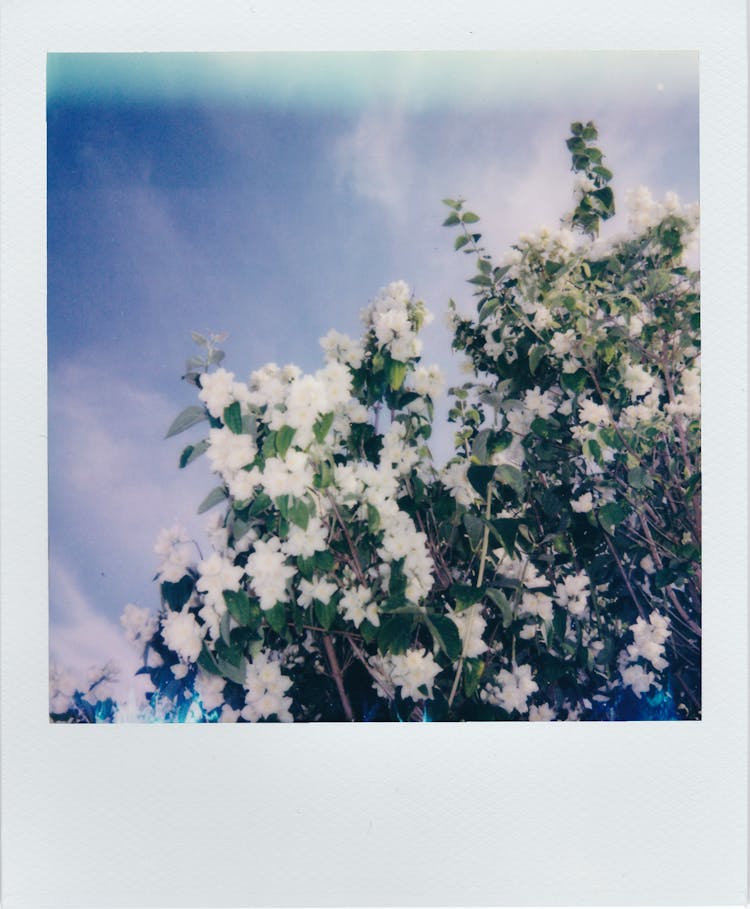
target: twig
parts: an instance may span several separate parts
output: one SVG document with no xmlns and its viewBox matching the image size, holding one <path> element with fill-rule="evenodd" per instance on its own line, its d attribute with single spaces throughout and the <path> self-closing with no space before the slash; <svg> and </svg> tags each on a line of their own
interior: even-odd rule
<svg viewBox="0 0 750 909">
<path fill-rule="evenodd" d="M 336 655 L 334 646 L 331 638 L 327 633 L 323 637 L 323 643 L 334 680 L 336 684 L 340 700 L 345 714 L 348 721 L 353 722 L 354 720 L 352 708 L 343 683 L 343 675 Z"/>
</svg>

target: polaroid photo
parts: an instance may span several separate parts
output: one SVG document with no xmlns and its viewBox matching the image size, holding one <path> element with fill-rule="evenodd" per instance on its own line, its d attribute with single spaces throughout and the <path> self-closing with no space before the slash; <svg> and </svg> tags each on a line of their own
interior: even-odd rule
<svg viewBox="0 0 750 909">
<path fill-rule="evenodd" d="M 417 4 L 355 12 L 340 4 L 228 7 L 221 19 L 198 4 L 169 22 L 142 4 L 53 11 L 34 3 L 8 11 L 3 31 L 3 897 L 10 906 L 129 906 L 742 904 L 746 899 L 747 623 L 745 605 L 747 188 L 745 8 L 738 1 L 711 17 L 700 4 L 635 3 L 592 18 L 588 4 L 532 3 L 445 13 Z"/>
</svg>

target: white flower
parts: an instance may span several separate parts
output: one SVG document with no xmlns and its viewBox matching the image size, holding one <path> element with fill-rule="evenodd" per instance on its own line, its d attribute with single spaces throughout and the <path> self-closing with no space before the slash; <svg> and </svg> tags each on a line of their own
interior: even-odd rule
<svg viewBox="0 0 750 909">
<path fill-rule="evenodd" d="M 474 658 L 479 656 L 488 649 L 483 637 L 487 624 L 481 613 L 480 605 L 475 605 L 459 613 L 455 612 L 448 613 L 457 627 L 462 644 L 462 655 L 467 658 Z"/>
<path fill-rule="evenodd" d="M 260 540 L 256 541 L 252 552 L 247 561 L 247 573 L 252 577 L 252 584 L 256 594 L 260 600 L 260 607 L 264 610 L 270 610 L 279 602 L 288 602 L 289 596 L 286 585 L 288 580 L 295 575 L 296 569 L 292 566 L 286 564 L 284 554 L 281 550 L 281 545 L 278 537 L 271 537 L 268 541 L 264 542 Z"/>
<path fill-rule="evenodd" d="M 246 704 L 241 713 L 242 717 L 251 722 L 255 722 L 262 718 L 267 719 L 274 715 L 282 722 L 292 722 L 293 718 L 289 709 L 292 703 L 292 698 L 283 696 L 293 683 L 292 679 L 282 674 L 279 662 L 272 659 L 269 651 L 261 650 L 248 665 L 245 678 Z"/>
<path fill-rule="evenodd" d="M 314 600 L 326 605 L 338 589 L 337 585 L 328 581 L 314 574 L 312 582 L 302 578 L 299 585 L 300 593 L 297 602 L 304 607 L 309 607 Z"/>
<path fill-rule="evenodd" d="M 446 466 L 441 473 L 441 480 L 459 505 L 470 506 L 478 495 L 468 480 L 468 469 L 471 463 L 467 460 L 457 461 Z"/>
<path fill-rule="evenodd" d="M 510 713 L 515 710 L 522 715 L 528 712 L 528 699 L 534 692 L 538 691 L 538 684 L 532 680 L 532 669 L 530 665 L 526 664 L 519 666 L 513 663 L 510 671 L 501 669 L 496 678 L 496 685 L 488 684 L 481 694 L 482 699 Z"/>
<path fill-rule="evenodd" d="M 656 570 L 656 567 L 652 558 L 650 554 L 646 554 L 640 561 L 639 564 L 646 574 L 654 574 Z"/>
<path fill-rule="evenodd" d="M 161 557 L 162 561 L 158 571 L 162 581 L 173 583 L 179 582 L 183 576 L 187 574 L 192 562 L 193 548 L 191 543 L 187 537 L 187 533 L 181 525 L 175 524 L 171 528 L 160 531 L 153 551 Z"/>
<path fill-rule="evenodd" d="M 559 605 L 567 608 L 572 616 L 581 617 L 585 614 L 589 592 L 590 581 L 585 571 L 581 571 L 577 574 L 565 577 L 562 584 L 558 584 L 555 589 L 555 599 Z"/>
<path fill-rule="evenodd" d="M 176 653 L 185 662 L 193 662 L 197 660 L 202 648 L 203 641 L 202 630 L 192 613 L 188 612 L 175 612 L 170 610 L 162 619 L 162 635 L 168 648 Z"/>
<path fill-rule="evenodd" d="M 220 707 L 224 703 L 224 698 L 223 694 L 226 680 L 221 676 L 206 673 L 201 669 L 199 669 L 195 680 L 195 690 L 199 697 L 204 710 L 208 712 L 212 711 Z"/>
<path fill-rule="evenodd" d="M 498 548 L 492 551 L 496 561 L 496 572 L 504 576 L 521 581 L 523 587 L 529 590 L 549 586 L 549 582 L 544 576 L 540 575 L 536 567 L 526 557 L 516 558 L 509 556 L 503 548 Z"/>
<path fill-rule="evenodd" d="M 77 689 L 76 683 L 71 673 L 56 666 L 51 666 L 49 676 L 49 691 L 50 713 L 63 714 L 72 706 L 72 699 Z"/>
<path fill-rule="evenodd" d="M 641 366 L 637 364 L 630 363 L 626 366 L 623 378 L 624 384 L 632 394 L 634 398 L 641 397 L 649 393 L 653 387 L 655 382 L 655 377 L 650 374 Z"/>
<path fill-rule="evenodd" d="M 248 396 L 249 401 L 259 408 L 266 407 L 269 412 L 283 403 L 287 384 L 279 367 L 274 363 L 270 363 L 251 374 L 249 384 L 250 392 Z"/>
<path fill-rule="evenodd" d="M 652 672 L 648 672 L 639 664 L 634 664 L 620 670 L 620 674 L 625 685 L 631 687 L 633 691 L 640 700 L 641 693 L 646 693 L 655 682 L 655 677 Z"/>
<path fill-rule="evenodd" d="M 579 419 L 582 424 L 590 423 L 595 425 L 602 426 L 606 425 L 611 422 L 611 418 L 609 408 L 605 405 L 600 405 L 587 398 L 579 401 Z"/>
<path fill-rule="evenodd" d="M 232 562 L 215 552 L 206 559 L 200 562 L 198 566 L 199 577 L 196 583 L 196 589 L 204 595 L 204 601 L 216 611 L 220 617 L 226 609 L 223 595 L 223 590 L 235 591 L 239 589 L 241 579 L 245 570 L 240 566 L 234 566 Z"/>
<path fill-rule="evenodd" d="M 266 493 L 273 499 L 286 495 L 291 495 L 297 498 L 303 498 L 313 482 L 313 468 L 306 454 L 295 449 L 289 449 L 284 459 L 276 457 L 267 460 L 261 477 L 261 482 Z"/>
<path fill-rule="evenodd" d="M 144 645 L 152 636 L 156 629 L 158 623 L 156 617 L 146 608 L 130 603 L 125 606 L 120 622 L 124 630 L 127 640 L 134 645 Z"/>
<path fill-rule="evenodd" d="M 226 427 L 210 429 L 207 455 L 213 471 L 220 474 L 224 478 L 228 480 L 244 467 L 251 464 L 257 453 L 257 449 L 251 437 L 245 434 L 236 434 Z"/>
<path fill-rule="evenodd" d="M 575 500 L 571 500 L 571 507 L 574 512 L 581 513 L 585 513 L 590 512 L 593 508 L 593 499 L 591 491 L 584 493 Z"/>
<path fill-rule="evenodd" d="M 327 548 L 328 528 L 316 516 L 309 519 L 306 529 L 294 524 L 290 526 L 288 539 L 281 544 L 282 551 L 288 556 L 311 558 L 315 552 L 323 551 Z"/>
<path fill-rule="evenodd" d="M 206 406 L 211 416 L 218 419 L 222 418 L 225 408 L 233 402 L 234 380 L 234 374 L 220 368 L 214 372 L 202 374 L 200 378 L 201 388 L 198 397 Z"/>
<path fill-rule="evenodd" d="M 521 601 L 519 611 L 521 615 L 528 615 L 537 616 L 547 623 L 551 623 L 553 619 L 553 600 L 547 595 L 540 592 L 533 592 L 524 591 Z"/>
<path fill-rule="evenodd" d="M 627 651 L 629 661 L 634 662 L 640 657 L 651 663 L 655 670 L 661 671 L 669 665 L 664 657 L 665 649 L 665 643 L 671 632 L 668 627 L 669 619 L 655 610 L 650 613 L 648 621 L 640 617 L 636 621 L 630 628 L 634 638 L 634 643 L 628 646 Z"/>
<path fill-rule="evenodd" d="M 546 419 L 554 413 L 556 409 L 556 403 L 552 394 L 548 391 L 542 393 L 538 385 L 532 390 L 526 390 L 524 397 L 524 406 L 530 413 L 543 419 Z"/>
<path fill-rule="evenodd" d="M 542 721 L 554 721 L 556 718 L 556 711 L 548 704 L 547 703 L 540 705 L 531 705 L 529 709 L 529 722 Z"/>
<path fill-rule="evenodd" d="M 412 378 L 414 391 L 421 396 L 427 396 L 434 400 L 439 396 L 444 385 L 444 378 L 440 369 L 437 365 L 433 365 L 427 368 L 422 366 L 418 366 L 414 373 Z"/>
<path fill-rule="evenodd" d="M 372 592 L 364 586 L 357 586 L 345 591 L 338 605 L 339 611 L 347 621 L 352 621 L 357 629 L 365 619 L 377 627 L 381 624 L 376 604 L 372 599 Z"/>
<path fill-rule="evenodd" d="M 337 331 L 331 330 L 319 342 L 324 351 L 326 361 L 343 363 L 350 366 L 354 369 L 358 369 L 361 365 L 364 355 L 364 351 L 360 343 Z"/>
<path fill-rule="evenodd" d="M 401 688 L 402 697 L 409 697 L 415 700 L 420 700 L 433 697 L 433 686 L 436 676 L 441 672 L 441 668 L 434 660 L 432 654 L 426 652 L 423 648 L 408 650 L 403 654 L 389 656 L 392 662 L 391 678 L 394 684 Z M 422 687 L 426 691 L 419 691 Z"/>
<path fill-rule="evenodd" d="M 550 345 L 555 356 L 561 359 L 570 353 L 574 346 L 576 339 L 575 333 L 571 328 L 563 333 L 557 332 L 553 334 L 550 340 Z"/>
</svg>

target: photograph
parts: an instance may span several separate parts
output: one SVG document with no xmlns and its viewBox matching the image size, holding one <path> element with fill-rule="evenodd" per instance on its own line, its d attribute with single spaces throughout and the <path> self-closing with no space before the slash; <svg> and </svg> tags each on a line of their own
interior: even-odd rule
<svg viewBox="0 0 750 909">
<path fill-rule="evenodd" d="M 701 305 L 699 230 L 699 57 L 697 51 L 526 51 L 47 53 L 46 62 L 49 627 L 49 720 L 54 723 L 347 723 L 702 720 Z"/>
</svg>

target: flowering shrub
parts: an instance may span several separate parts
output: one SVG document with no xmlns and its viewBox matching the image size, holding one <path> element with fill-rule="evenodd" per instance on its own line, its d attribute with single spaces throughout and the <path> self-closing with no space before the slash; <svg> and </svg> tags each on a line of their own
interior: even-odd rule
<svg viewBox="0 0 750 909">
<path fill-rule="evenodd" d="M 459 230 L 454 246 L 476 260 L 476 316 L 461 316 L 451 300 L 454 348 L 465 355 L 470 378 L 451 393 L 456 454 L 440 469 L 429 451 L 434 402 L 443 384 L 438 367 L 422 367 L 419 331 L 431 316 L 403 281 L 386 286 L 362 313 L 363 335 L 357 341 L 332 330 L 321 342 L 326 364 L 313 374 L 268 363 L 242 382 L 221 366 L 220 337 L 193 335 L 203 354 L 188 361 L 187 379 L 197 387 L 199 403 L 180 413 L 168 436 L 208 421 L 206 438 L 183 449 L 181 468 L 205 454 L 219 482 L 198 510 L 219 508 L 209 528 L 213 551 L 204 558 L 179 526 L 163 532 L 157 543 L 162 609 L 157 619 L 131 604 L 122 619 L 127 635 L 145 652 L 142 670 L 152 681 L 151 708 L 160 718 L 238 721 L 696 718 L 700 715 L 700 552 L 699 281 L 685 259 L 698 217 L 670 195 L 661 206 L 643 188 L 632 195 L 630 233 L 616 240 L 597 239 L 600 222 L 614 215 L 614 199 L 594 125 L 575 123 L 568 143 L 576 176 L 576 207 L 559 229 L 522 237 L 495 265 L 463 200 L 449 200 L 446 224 Z"/>
</svg>

